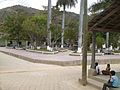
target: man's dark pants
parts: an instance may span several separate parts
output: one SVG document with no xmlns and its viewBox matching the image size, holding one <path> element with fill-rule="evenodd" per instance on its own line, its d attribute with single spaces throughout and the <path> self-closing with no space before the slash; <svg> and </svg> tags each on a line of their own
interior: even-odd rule
<svg viewBox="0 0 120 90">
<path fill-rule="evenodd" d="M 107 86 L 109 88 L 116 88 L 114 87 L 113 87 L 111 83 L 104 83 L 102 90 L 106 90 Z"/>
</svg>

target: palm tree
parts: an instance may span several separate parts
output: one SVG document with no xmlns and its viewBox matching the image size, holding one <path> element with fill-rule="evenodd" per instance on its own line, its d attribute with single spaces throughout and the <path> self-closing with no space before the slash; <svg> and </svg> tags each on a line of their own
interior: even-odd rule
<svg viewBox="0 0 120 90">
<path fill-rule="evenodd" d="M 65 15 L 66 5 L 69 9 L 70 6 L 70 9 L 73 5 L 74 7 L 77 2 L 77 0 L 58 0 L 57 2 L 57 6 L 63 7 L 63 11 L 62 24 L 62 33 L 61 37 L 62 35 L 61 42 L 61 48 L 63 48 L 64 42 L 64 35 L 65 21 Z"/>
<path fill-rule="evenodd" d="M 48 14 L 47 27 L 47 33 L 48 31 L 47 40 L 47 50 L 50 50 L 51 48 L 51 32 L 50 28 L 51 22 L 51 0 L 48 0 Z"/>
<path fill-rule="evenodd" d="M 76 52 L 81 53 L 82 53 L 82 39 L 83 35 L 82 37 L 83 32 L 82 28 L 83 30 L 83 12 L 84 8 L 83 4 L 84 6 L 84 2 L 85 1 L 81 0 L 80 5 L 80 9 L 79 22 L 79 27 L 78 40 L 78 51 Z"/>
</svg>

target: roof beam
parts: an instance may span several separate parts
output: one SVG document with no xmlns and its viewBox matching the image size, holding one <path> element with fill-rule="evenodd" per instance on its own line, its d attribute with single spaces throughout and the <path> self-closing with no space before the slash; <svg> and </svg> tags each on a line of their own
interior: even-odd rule
<svg viewBox="0 0 120 90">
<path fill-rule="evenodd" d="M 120 30 L 116 30 L 115 28 L 115 30 L 111 29 L 107 29 L 99 28 L 95 28 L 92 30 L 90 31 L 95 31 L 102 32 L 100 31 L 105 32 L 120 32 Z"/>
<path fill-rule="evenodd" d="M 116 28 L 120 26 L 120 23 L 117 24 L 112 28 Z M 120 28 L 119 29 L 120 31 Z"/>
<path fill-rule="evenodd" d="M 119 10 L 120 10 L 120 6 L 114 9 L 104 17 L 92 26 L 90 29 L 91 30 L 96 26 L 104 21 L 115 13 Z"/>
<path fill-rule="evenodd" d="M 103 26 L 103 28 L 104 28 L 110 24 L 111 23 L 112 23 L 120 17 L 120 14 L 118 15 L 110 20 L 110 21 Z"/>
</svg>

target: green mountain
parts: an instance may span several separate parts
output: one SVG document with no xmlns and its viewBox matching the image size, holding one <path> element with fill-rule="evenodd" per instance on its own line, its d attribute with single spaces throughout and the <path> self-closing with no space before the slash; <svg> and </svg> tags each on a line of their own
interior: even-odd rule
<svg viewBox="0 0 120 90">
<path fill-rule="evenodd" d="M 40 10 L 29 7 L 19 5 L 15 5 L 15 6 L 8 7 L 6 8 L 0 9 L 0 22 L 4 20 L 4 18 L 8 16 L 9 15 L 13 15 L 18 12 L 21 11 L 22 11 L 29 15 L 29 16 L 37 14 L 38 14 L 46 12 L 44 10 Z M 72 19 L 79 19 L 79 15 L 71 12 L 66 12 L 66 18 L 67 20 Z M 62 18 L 62 12 L 61 15 L 58 17 L 61 18 Z M 62 19 L 60 19 L 60 20 L 61 20 Z"/>
<path fill-rule="evenodd" d="M 0 22 L 4 20 L 4 18 L 8 16 L 9 15 L 15 15 L 13 14 L 20 12 L 18 11 L 22 11 L 28 14 L 29 15 L 34 15 L 41 12 L 40 11 L 40 10 L 35 9 L 30 7 L 27 7 L 19 5 L 16 5 L 14 6 L 1 9 L 0 10 Z"/>
</svg>

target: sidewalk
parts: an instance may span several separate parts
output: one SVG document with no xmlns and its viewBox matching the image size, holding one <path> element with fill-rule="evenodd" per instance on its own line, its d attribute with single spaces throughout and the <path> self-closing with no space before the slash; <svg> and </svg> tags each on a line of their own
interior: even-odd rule
<svg viewBox="0 0 120 90">
<path fill-rule="evenodd" d="M 49 54 L 43 54 L 31 52 L 28 52 L 24 50 L 8 49 L 4 47 L 0 47 L 0 51 L 16 57 L 32 62 L 37 63 L 53 64 L 58 65 L 67 66 L 76 65 L 80 65 L 82 63 L 81 59 L 82 61 L 82 56 L 71 56 L 69 55 L 70 51 L 66 52 L 60 52 L 57 54 L 51 54 L 53 55 Z M 120 63 L 120 55 L 105 55 L 101 56 L 96 56 L 96 61 L 100 63 L 107 64 L 105 63 L 109 63 L 112 64 L 117 63 L 115 64 Z M 91 60 L 91 56 L 86 57 L 88 58 L 88 64 L 90 64 Z"/>
</svg>

